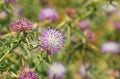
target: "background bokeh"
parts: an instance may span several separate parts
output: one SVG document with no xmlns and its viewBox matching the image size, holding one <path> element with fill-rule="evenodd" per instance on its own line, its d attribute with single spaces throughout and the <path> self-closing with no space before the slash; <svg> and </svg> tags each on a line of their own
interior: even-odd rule
<svg viewBox="0 0 120 79">
<path fill-rule="evenodd" d="M 57 78 L 49 78 L 48 73 L 49 66 L 54 62 L 59 62 L 65 67 L 66 71 L 63 75 L 63 79 L 120 79 L 120 1 L 118 0 L 12 0 L 8 1 L 0 0 L 0 79 L 17 79 L 20 73 L 22 68 L 25 64 L 29 65 L 29 68 L 33 70 L 37 74 L 39 78 L 37 79 L 59 79 Z M 65 37 L 65 43 L 61 50 L 52 56 L 47 54 L 39 45 L 41 44 L 41 40 L 40 42 L 39 37 L 40 36 L 42 31 L 49 27 L 56 28 L 60 30 Z M 19 34 L 14 32 L 9 28 L 9 24 L 14 21 L 21 18 L 26 18 L 30 20 L 33 24 L 33 29 L 28 34 L 24 40 L 23 33 Z M 47 15 L 51 14 L 51 17 L 42 19 L 40 17 L 39 18 L 41 11 L 46 8 L 52 8 L 56 13 L 58 17 L 57 19 L 53 18 L 52 15 L 56 15 L 53 13 L 48 11 Z M 19 38 L 23 38 L 23 42 L 19 43 L 12 51 L 11 48 L 13 48 L 18 42 Z M 10 52 L 1 62 L 1 58 L 5 55 L 5 53 L 10 50 Z M 111 42 L 115 44 L 107 44 Z M 103 46 L 106 44 L 106 47 Z M 57 69 L 55 66 L 55 70 Z M 59 70 L 59 65 L 58 68 Z"/>
</svg>

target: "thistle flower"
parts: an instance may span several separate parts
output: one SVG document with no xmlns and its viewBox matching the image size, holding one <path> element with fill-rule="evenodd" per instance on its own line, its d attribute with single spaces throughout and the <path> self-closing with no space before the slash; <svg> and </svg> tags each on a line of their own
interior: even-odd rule
<svg viewBox="0 0 120 79">
<path fill-rule="evenodd" d="M 115 21 L 114 24 L 114 26 L 116 30 L 120 30 L 120 21 Z"/>
<path fill-rule="evenodd" d="M 26 18 L 22 18 L 24 19 L 17 20 L 13 22 L 12 21 L 9 25 L 9 28 L 13 31 L 17 31 L 15 32 L 20 31 L 24 31 L 32 29 L 33 24 L 27 19 Z"/>
<path fill-rule="evenodd" d="M 17 1 L 15 0 L 5 0 L 6 3 L 15 3 Z"/>
<path fill-rule="evenodd" d="M 82 30 L 84 30 L 88 28 L 89 26 L 90 25 L 88 20 L 80 20 L 77 26 Z"/>
<path fill-rule="evenodd" d="M 2 20 L 6 19 L 8 15 L 7 14 L 5 11 L 1 11 L 0 14 L 0 20 Z"/>
<path fill-rule="evenodd" d="M 33 71 L 29 69 L 28 65 L 25 65 L 21 71 L 20 75 L 19 75 L 18 79 L 38 79 L 38 78 L 37 74 Z"/>
<path fill-rule="evenodd" d="M 79 40 L 73 35 L 71 35 L 70 38 L 72 42 L 77 42 Z"/>
<path fill-rule="evenodd" d="M 60 31 L 56 29 L 52 28 L 50 28 L 46 29 L 45 31 L 43 31 L 41 36 L 40 37 L 41 43 L 41 47 L 45 48 L 43 49 L 48 49 L 49 50 L 51 55 L 56 53 L 60 50 L 64 43 L 64 39 L 65 41 L 64 37 Z"/>
<path fill-rule="evenodd" d="M 46 20 L 44 19 L 50 20 L 54 20 L 58 19 L 58 15 L 56 11 L 52 8 L 43 8 L 40 12 L 38 18 L 41 20 Z"/>
<path fill-rule="evenodd" d="M 58 62 L 53 62 L 55 63 L 51 64 L 48 70 L 48 75 L 50 79 L 62 79 L 66 71 L 65 67 L 60 63 Z"/>
<path fill-rule="evenodd" d="M 75 8 L 70 7 L 66 9 L 66 13 L 69 17 L 73 17 L 74 16 L 76 12 Z"/>
<path fill-rule="evenodd" d="M 101 49 L 103 53 L 111 52 L 112 53 L 119 53 L 119 46 L 116 42 L 110 41 L 108 42 L 106 42 L 102 44 L 102 48 Z"/>
<path fill-rule="evenodd" d="M 92 76 L 90 75 L 92 74 L 88 71 L 87 70 L 88 67 L 89 69 L 90 65 L 89 63 L 85 63 L 81 65 L 80 68 L 79 73 L 80 71 L 80 73 L 84 78 Z"/>
<path fill-rule="evenodd" d="M 94 34 L 90 29 L 86 29 L 85 31 L 84 29 L 84 34 L 88 39 L 92 41 L 93 40 L 95 39 L 95 35 Z"/>
</svg>

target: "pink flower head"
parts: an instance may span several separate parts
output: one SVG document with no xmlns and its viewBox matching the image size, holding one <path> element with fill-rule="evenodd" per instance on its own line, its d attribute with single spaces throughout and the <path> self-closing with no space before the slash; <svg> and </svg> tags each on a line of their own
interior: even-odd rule
<svg viewBox="0 0 120 79">
<path fill-rule="evenodd" d="M 0 20 L 3 20 L 7 18 L 7 13 L 8 12 L 2 11 L 0 13 Z"/>
<path fill-rule="evenodd" d="M 6 3 L 15 3 L 17 1 L 15 0 L 5 0 Z"/>
<path fill-rule="evenodd" d="M 66 9 L 66 13 L 69 17 L 73 17 L 74 16 L 76 12 L 75 8 L 70 7 Z"/>
<path fill-rule="evenodd" d="M 120 30 L 120 21 L 115 21 L 114 24 L 115 29 Z"/>
<path fill-rule="evenodd" d="M 90 40 L 94 40 L 95 36 L 93 32 L 89 29 L 85 29 L 87 30 L 84 30 L 84 35 Z"/>
<path fill-rule="evenodd" d="M 43 47 L 45 49 L 49 50 L 51 55 L 56 53 L 60 50 L 63 45 L 65 40 L 64 37 L 60 31 L 56 29 L 52 28 L 49 28 L 44 31 L 42 33 L 40 37 L 41 43 L 41 47 Z"/>
<path fill-rule="evenodd" d="M 47 19 L 48 20 L 54 20 L 58 19 L 58 15 L 56 11 L 54 10 L 56 9 L 50 8 L 44 8 L 40 11 L 38 19 L 39 18 L 41 20 Z"/>
<path fill-rule="evenodd" d="M 57 79 L 62 79 L 63 78 L 66 71 L 65 67 L 60 63 L 58 62 L 53 62 L 55 63 L 51 64 L 48 70 L 48 75 L 50 79 L 52 78 Z"/>
<path fill-rule="evenodd" d="M 18 79 L 38 79 L 38 76 L 34 71 L 30 70 L 29 69 L 28 65 L 27 65 L 22 68 L 24 69 L 22 69 L 20 74 L 19 75 Z"/>
<path fill-rule="evenodd" d="M 115 53 L 119 53 L 119 46 L 116 42 L 110 41 L 108 42 L 106 42 L 102 44 L 102 48 L 101 49 L 103 53 L 108 53 L 106 52 Z"/>
<path fill-rule="evenodd" d="M 78 27 L 80 27 L 81 30 L 84 30 L 88 28 L 89 26 L 90 25 L 88 20 L 81 20 L 80 22 L 79 20 Z"/>
<path fill-rule="evenodd" d="M 17 31 L 15 32 L 19 31 L 22 31 L 31 30 L 33 25 L 32 22 L 31 23 L 28 19 L 24 18 L 23 19 L 17 20 L 13 22 L 12 21 L 9 25 L 9 28 L 13 31 Z"/>
</svg>

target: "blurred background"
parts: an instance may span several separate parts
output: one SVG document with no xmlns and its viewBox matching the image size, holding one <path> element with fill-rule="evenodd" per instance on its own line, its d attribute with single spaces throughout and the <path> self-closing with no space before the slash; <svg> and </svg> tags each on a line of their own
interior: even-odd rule
<svg viewBox="0 0 120 79">
<path fill-rule="evenodd" d="M 15 48 L 1 63 L 0 61 L 0 79 L 16 79 L 19 74 L 23 62 L 27 63 L 31 69 L 34 69 L 39 78 L 37 79 L 120 79 L 120 1 L 118 0 L 0 0 L 0 58 L 1 58 L 9 47 L 9 43 L 13 42 L 18 39 L 14 35 L 13 37 L 8 35 L 12 33 L 12 32 L 9 28 L 9 23 L 14 21 L 20 18 L 28 18 L 33 24 L 32 35 L 28 37 L 32 44 L 35 45 L 39 42 L 38 38 L 42 31 L 47 28 L 49 27 L 53 27 L 61 30 L 65 37 L 65 43 L 61 50 L 57 53 L 50 57 L 50 61 L 53 62 L 58 62 L 62 64 L 63 65 L 65 69 L 65 73 L 62 74 L 62 78 L 49 77 L 48 70 L 49 59 L 46 54 L 43 53 L 40 48 L 37 48 L 31 51 L 32 50 L 27 49 L 30 46 L 26 44 L 23 44 L 23 48 L 26 47 L 28 53 L 30 54 L 28 58 L 28 56 L 24 54 L 24 50 L 19 48 L 20 47 Z M 54 67 L 52 68 L 57 72 L 62 73 L 62 72 L 58 65 L 58 68 Z"/>
</svg>

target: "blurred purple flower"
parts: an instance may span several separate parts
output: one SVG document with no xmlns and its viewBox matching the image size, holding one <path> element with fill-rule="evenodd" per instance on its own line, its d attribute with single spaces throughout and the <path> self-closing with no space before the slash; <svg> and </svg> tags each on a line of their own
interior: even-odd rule
<svg viewBox="0 0 120 79">
<path fill-rule="evenodd" d="M 0 20 L 3 20 L 7 18 L 7 13 L 5 11 L 1 11 L 0 14 Z"/>
<path fill-rule="evenodd" d="M 38 19 L 39 18 L 41 20 L 47 19 L 48 20 L 54 20 L 58 19 L 58 15 L 56 11 L 54 10 L 56 9 L 50 8 L 44 8 L 40 11 Z"/>
<path fill-rule="evenodd" d="M 95 35 L 90 29 L 86 29 L 85 31 L 84 29 L 84 34 L 88 39 L 92 41 L 93 40 L 95 39 Z"/>
<path fill-rule="evenodd" d="M 77 26 L 80 27 L 81 30 L 83 30 L 87 29 L 90 25 L 89 21 L 87 20 L 83 20 L 79 21 L 79 22 Z"/>
<path fill-rule="evenodd" d="M 73 17 L 74 16 L 76 12 L 75 8 L 69 7 L 66 9 L 66 13 L 69 17 Z"/>
<path fill-rule="evenodd" d="M 77 42 L 79 40 L 73 35 L 72 34 L 70 38 L 72 42 Z"/>
<path fill-rule="evenodd" d="M 63 45 L 65 40 L 64 37 L 60 31 L 56 29 L 52 28 L 50 28 L 46 29 L 45 31 L 43 31 L 41 36 L 40 37 L 41 43 L 41 47 L 43 47 L 45 49 L 49 50 L 51 55 L 56 53 L 60 50 Z"/>
<path fill-rule="evenodd" d="M 24 31 L 32 29 L 33 23 L 32 25 L 32 21 L 31 23 L 28 19 L 24 18 L 23 19 L 17 20 L 13 22 L 10 23 L 9 26 L 10 29 L 17 32 L 18 31 Z"/>
<path fill-rule="evenodd" d="M 21 71 L 19 76 L 18 79 L 38 79 L 38 76 L 34 71 L 30 70 L 29 69 L 28 65 L 25 65 Z"/>
<path fill-rule="evenodd" d="M 102 44 L 102 48 L 101 49 L 103 53 L 108 53 L 106 52 L 115 53 L 119 53 L 119 46 L 116 42 L 112 41 L 108 41 L 110 42 L 106 42 Z"/>
<path fill-rule="evenodd" d="M 88 67 L 89 69 L 90 65 L 89 63 L 85 63 L 80 66 L 80 70 L 79 71 L 82 76 L 86 79 L 86 77 L 90 77 L 91 75 L 92 74 L 88 71 L 87 70 Z"/>
<path fill-rule="evenodd" d="M 50 79 L 62 79 L 63 78 L 66 71 L 65 67 L 60 63 L 58 62 L 53 62 L 55 63 L 51 64 L 48 70 L 48 75 Z"/>
<path fill-rule="evenodd" d="M 17 1 L 15 0 L 5 0 L 6 3 L 15 3 Z"/>
<path fill-rule="evenodd" d="M 120 21 L 115 21 L 114 24 L 115 29 L 120 30 Z"/>
</svg>

